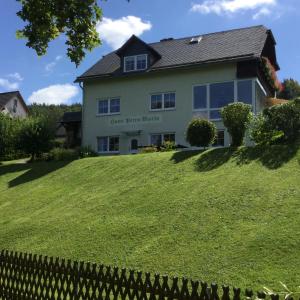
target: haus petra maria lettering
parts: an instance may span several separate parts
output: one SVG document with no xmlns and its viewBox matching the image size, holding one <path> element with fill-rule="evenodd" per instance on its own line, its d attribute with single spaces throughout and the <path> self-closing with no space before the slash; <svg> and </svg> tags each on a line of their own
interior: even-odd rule
<svg viewBox="0 0 300 300">
<path fill-rule="evenodd" d="M 131 116 L 120 118 L 114 118 L 109 120 L 109 125 L 112 126 L 120 126 L 125 125 L 140 124 L 159 123 L 163 120 L 162 119 L 160 115 L 146 115 L 142 116 Z"/>
</svg>

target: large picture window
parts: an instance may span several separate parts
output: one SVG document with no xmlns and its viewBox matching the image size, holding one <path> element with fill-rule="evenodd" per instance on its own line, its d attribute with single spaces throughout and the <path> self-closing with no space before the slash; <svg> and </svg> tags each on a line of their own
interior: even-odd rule
<svg viewBox="0 0 300 300">
<path fill-rule="evenodd" d="M 210 84 L 195 86 L 193 88 L 193 108 L 198 114 L 205 118 L 207 117 L 211 120 L 221 120 L 221 108 L 231 103 L 236 101 L 240 101 L 245 103 L 252 104 L 253 92 L 252 93 L 253 80 L 248 79 L 246 80 L 239 80 L 227 82 Z"/>
<path fill-rule="evenodd" d="M 140 54 L 142 55 L 129 56 L 125 57 L 124 60 L 124 72 L 128 72 L 135 71 L 143 70 L 147 69 L 147 54 Z"/>
<path fill-rule="evenodd" d="M 238 95 L 237 96 L 238 99 L 237 100 L 244 103 L 252 105 L 253 92 L 252 91 L 252 80 L 244 80 L 242 81 L 238 81 L 237 86 Z"/>
<path fill-rule="evenodd" d="M 151 101 L 150 106 L 151 110 L 167 110 L 174 109 L 176 105 L 176 97 L 174 92 L 169 92 L 171 93 L 166 93 L 152 94 L 151 97 Z"/>
<path fill-rule="evenodd" d="M 120 112 L 120 99 L 118 98 L 110 98 L 112 99 L 108 99 L 98 100 L 98 115 L 104 115 L 119 114 Z"/>
<path fill-rule="evenodd" d="M 97 140 L 97 148 L 99 153 L 118 153 L 119 151 L 119 137 L 117 136 L 105 136 L 103 137 L 98 137 Z"/>
</svg>

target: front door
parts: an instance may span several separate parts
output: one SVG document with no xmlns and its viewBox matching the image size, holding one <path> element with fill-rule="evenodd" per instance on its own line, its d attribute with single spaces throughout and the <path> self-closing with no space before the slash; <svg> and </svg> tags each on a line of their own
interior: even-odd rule
<svg viewBox="0 0 300 300">
<path fill-rule="evenodd" d="M 133 139 L 132 138 L 130 147 L 131 153 L 132 153 L 134 154 L 138 152 L 138 141 L 137 139 Z"/>
</svg>

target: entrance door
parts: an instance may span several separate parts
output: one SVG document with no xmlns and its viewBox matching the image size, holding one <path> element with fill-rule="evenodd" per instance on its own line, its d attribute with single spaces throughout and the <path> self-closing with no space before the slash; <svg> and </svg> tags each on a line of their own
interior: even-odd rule
<svg viewBox="0 0 300 300">
<path fill-rule="evenodd" d="M 132 139 L 131 142 L 131 146 L 130 150 L 131 148 L 131 153 L 135 154 L 136 153 L 138 152 L 138 140 L 136 139 Z"/>
</svg>

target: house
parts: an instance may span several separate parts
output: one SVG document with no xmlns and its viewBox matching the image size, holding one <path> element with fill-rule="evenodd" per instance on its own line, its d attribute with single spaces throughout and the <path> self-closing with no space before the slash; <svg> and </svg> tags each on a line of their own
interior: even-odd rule
<svg viewBox="0 0 300 300">
<path fill-rule="evenodd" d="M 0 93 L 0 112 L 10 115 L 12 117 L 20 117 L 22 118 L 27 117 L 29 112 L 25 102 L 20 92 L 18 91 L 12 91 L 14 92 L 10 92 Z"/>
<path fill-rule="evenodd" d="M 61 134 L 63 135 L 65 139 L 65 143 L 67 147 L 73 147 L 80 146 L 81 142 L 81 119 L 82 113 L 83 112 L 80 111 L 76 112 L 65 112 L 60 122 L 60 126 L 57 129 L 56 135 Z"/>
<path fill-rule="evenodd" d="M 207 118 L 215 123 L 218 129 L 217 146 L 226 146 L 230 144 L 229 136 L 224 128 L 220 115 L 220 109 L 229 103 L 236 101 L 242 101 L 251 105 L 255 114 L 267 106 L 266 97 L 272 98 L 276 96 L 275 83 L 270 75 L 270 69 L 276 73 L 279 69 L 276 57 L 275 41 L 272 31 L 263 26 L 251 27 L 176 39 L 171 38 L 163 39 L 159 42 L 148 44 L 134 35 L 119 49 L 106 55 L 74 81 L 80 83 L 83 89 L 82 144 L 91 146 L 95 150 L 102 154 L 122 154 L 135 153 L 138 147 L 150 145 L 158 145 L 165 141 L 173 141 L 178 145 L 189 146 L 185 138 L 185 134 L 188 123 L 195 117 Z"/>
</svg>

